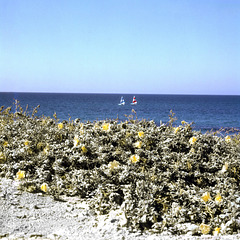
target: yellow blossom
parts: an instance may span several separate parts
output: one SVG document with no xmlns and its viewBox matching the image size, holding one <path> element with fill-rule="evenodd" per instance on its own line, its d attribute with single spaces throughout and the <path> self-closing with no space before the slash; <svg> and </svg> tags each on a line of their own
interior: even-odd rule
<svg viewBox="0 0 240 240">
<path fill-rule="evenodd" d="M 58 125 L 58 129 L 62 129 L 63 127 L 63 123 L 59 123 Z"/>
<path fill-rule="evenodd" d="M 175 129 L 174 127 L 174 132 L 175 134 L 180 131 L 180 127 L 176 127 Z"/>
<path fill-rule="evenodd" d="M 183 125 L 187 124 L 187 122 L 183 120 L 184 121 L 181 121 L 182 126 Z"/>
<path fill-rule="evenodd" d="M 134 146 L 137 148 L 141 148 L 142 144 L 142 142 L 140 141 L 136 141 L 138 142 L 134 143 Z"/>
<path fill-rule="evenodd" d="M 225 139 L 225 140 L 227 143 L 231 142 L 231 137 L 230 136 L 226 136 Z"/>
<path fill-rule="evenodd" d="M 222 201 L 222 197 L 221 197 L 220 193 L 217 193 L 216 197 L 215 198 L 216 203 L 220 203 Z"/>
<path fill-rule="evenodd" d="M 138 136 L 141 138 L 145 137 L 144 136 L 144 132 L 143 131 L 139 131 L 141 132 L 138 132 Z"/>
<path fill-rule="evenodd" d="M 74 147 L 78 146 L 79 142 L 80 142 L 77 136 L 75 136 L 73 141 L 74 143 Z"/>
<path fill-rule="evenodd" d="M 138 162 L 140 158 L 138 155 L 132 155 L 130 158 L 131 162 L 134 163 Z"/>
<path fill-rule="evenodd" d="M 220 227 L 216 227 L 213 232 L 214 237 L 215 236 L 219 234 L 221 229 Z"/>
<path fill-rule="evenodd" d="M 41 185 L 41 189 L 43 192 L 47 192 L 48 187 L 46 183 L 44 183 Z"/>
<path fill-rule="evenodd" d="M 119 162 L 115 160 L 111 162 L 109 162 L 108 167 L 109 169 L 113 170 L 119 167 Z"/>
<path fill-rule="evenodd" d="M 210 194 L 209 192 L 205 192 L 202 196 L 202 200 L 205 202 L 206 202 L 211 199 Z"/>
<path fill-rule="evenodd" d="M 28 146 L 29 145 L 29 141 L 27 139 L 24 143 L 25 146 Z"/>
<path fill-rule="evenodd" d="M 224 173 L 228 170 L 228 163 L 226 162 L 223 166 L 221 172 Z"/>
<path fill-rule="evenodd" d="M 6 140 L 3 144 L 4 148 L 5 147 L 9 144 L 8 143 Z"/>
<path fill-rule="evenodd" d="M 209 225 L 205 224 L 202 223 L 199 228 L 200 228 L 201 232 L 204 234 L 208 234 L 209 233 L 211 228 L 210 227 Z"/>
<path fill-rule="evenodd" d="M 83 153 L 87 153 L 88 149 L 87 151 L 87 148 L 84 146 L 81 147 Z"/>
<path fill-rule="evenodd" d="M 21 171 L 21 170 L 17 172 L 16 177 L 17 175 L 17 180 L 19 180 L 25 178 L 25 171 Z"/>
<path fill-rule="evenodd" d="M 194 144 L 197 140 L 197 138 L 195 137 L 191 137 L 189 141 L 190 144 Z"/>
<path fill-rule="evenodd" d="M 104 123 L 102 126 L 102 130 L 105 131 L 109 131 L 110 129 L 110 123 Z"/>
</svg>

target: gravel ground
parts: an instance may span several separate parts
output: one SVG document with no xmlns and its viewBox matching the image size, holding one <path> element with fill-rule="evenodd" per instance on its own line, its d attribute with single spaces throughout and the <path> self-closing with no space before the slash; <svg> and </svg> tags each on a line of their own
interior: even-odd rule
<svg viewBox="0 0 240 240">
<path fill-rule="evenodd" d="M 100 216 L 96 218 L 93 213 L 88 207 L 86 203 L 77 198 L 63 198 L 64 201 L 57 201 L 50 197 L 41 193 L 34 194 L 26 192 L 22 192 L 18 190 L 18 181 L 6 179 L 0 179 L 0 238 L 4 239 L 81 239 L 87 240 L 89 239 L 123 239 L 121 240 L 133 239 L 139 240 L 172 239 L 240 239 L 240 235 L 230 236 L 220 236 L 214 238 L 210 236 L 195 237 L 184 235 L 186 236 L 173 237 L 166 233 L 161 235 L 157 234 L 136 232 L 131 232 L 125 228 L 120 228 L 119 223 L 121 220 L 114 212 L 106 216 Z"/>
</svg>

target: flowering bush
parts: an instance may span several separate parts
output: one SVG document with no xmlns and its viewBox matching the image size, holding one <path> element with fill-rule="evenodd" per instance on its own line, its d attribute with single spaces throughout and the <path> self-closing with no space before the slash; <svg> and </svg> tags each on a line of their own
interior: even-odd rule
<svg viewBox="0 0 240 240">
<path fill-rule="evenodd" d="M 169 231 L 173 234 L 184 234 L 190 231 L 193 235 L 210 234 L 231 234 L 240 233 L 240 155 L 239 134 L 223 137 L 212 133 L 206 134 L 192 130 L 191 125 L 183 121 L 181 126 L 173 128 L 173 116 L 167 124 L 158 126 L 152 121 L 139 121 L 131 119 L 125 122 L 119 122 L 115 120 L 81 123 L 80 121 L 64 121 L 59 124 L 55 113 L 54 118 L 46 117 L 35 118 L 36 108 L 31 115 L 27 115 L 19 105 L 17 111 L 12 113 L 10 108 L 0 108 L 0 177 L 18 178 L 22 189 L 31 192 L 41 192 L 52 195 L 57 199 L 64 194 L 70 196 L 76 195 L 86 199 L 97 214 L 105 214 L 114 209 L 123 209 L 126 218 L 125 226 L 142 230 L 147 229 L 156 232 Z"/>
</svg>

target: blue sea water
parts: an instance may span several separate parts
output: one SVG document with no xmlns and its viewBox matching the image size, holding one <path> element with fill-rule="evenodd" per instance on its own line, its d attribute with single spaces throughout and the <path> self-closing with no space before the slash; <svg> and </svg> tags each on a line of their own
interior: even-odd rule
<svg viewBox="0 0 240 240">
<path fill-rule="evenodd" d="M 177 118 L 176 125 L 180 124 L 182 120 L 189 122 L 194 122 L 194 129 L 205 131 L 213 129 L 218 131 L 221 127 L 228 128 L 236 128 L 240 129 L 240 96 L 192 95 L 155 95 L 135 94 L 138 104 L 134 106 L 130 104 L 134 95 L 126 94 L 80 94 L 58 93 L 1 93 L 0 95 L 0 106 L 12 106 L 15 99 L 19 100 L 21 105 L 24 109 L 28 105 L 29 112 L 38 105 L 40 105 L 37 115 L 43 115 L 52 117 L 55 112 L 60 121 L 70 119 L 80 118 L 82 122 L 89 121 L 112 119 L 118 118 L 123 121 L 127 119 L 125 115 L 131 115 L 133 108 L 136 112 L 138 119 L 154 120 L 158 126 L 161 120 L 165 124 L 169 119 L 169 114 L 171 109 Z M 118 104 L 122 95 L 127 103 L 123 106 L 118 106 Z"/>
</svg>

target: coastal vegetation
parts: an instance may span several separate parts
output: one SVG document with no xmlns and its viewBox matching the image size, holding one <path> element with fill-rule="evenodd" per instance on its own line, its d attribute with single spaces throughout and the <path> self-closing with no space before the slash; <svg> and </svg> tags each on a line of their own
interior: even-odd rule
<svg viewBox="0 0 240 240">
<path fill-rule="evenodd" d="M 73 196 L 78 196 L 87 201 L 96 214 L 108 214 L 112 211 L 117 211 L 122 220 L 120 226 L 144 231 L 161 232 L 167 231 L 174 235 L 188 234 L 193 235 L 209 234 L 213 235 L 240 234 L 240 132 L 230 133 L 224 131 L 203 133 L 193 130 L 192 124 L 182 121 L 180 126 L 174 126 L 175 117 L 174 113 L 170 111 L 169 122 L 158 127 L 153 121 L 138 120 L 135 110 L 131 116 L 127 116 L 125 122 L 121 122 L 117 119 L 91 122 L 82 122 L 78 119 L 59 122 L 56 114 L 52 117 L 36 116 L 39 105 L 30 113 L 22 108 L 17 100 L 15 106 L 6 108 L 2 106 L 0 110 L 0 177 L 10 178 L 20 182 L 20 187 L 23 191 L 40 192 L 53 196 L 56 200 L 60 200 L 62 195 Z"/>
</svg>

